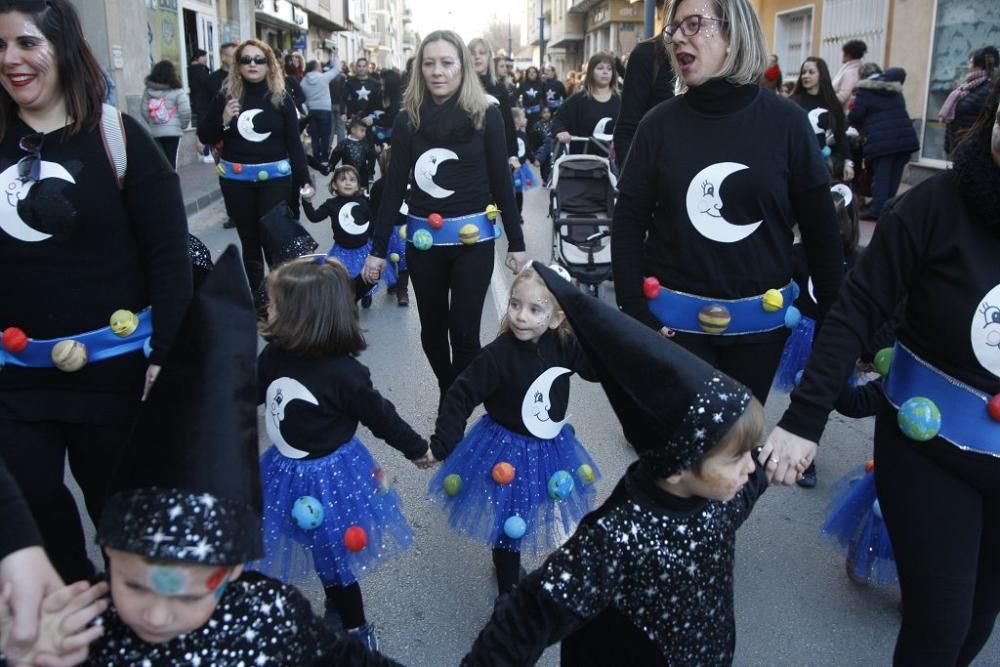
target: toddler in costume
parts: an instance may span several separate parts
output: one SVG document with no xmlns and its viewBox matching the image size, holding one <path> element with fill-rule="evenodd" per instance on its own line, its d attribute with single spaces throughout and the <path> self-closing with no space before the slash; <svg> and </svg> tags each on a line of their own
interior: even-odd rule
<svg viewBox="0 0 1000 667">
<path fill-rule="evenodd" d="M 408 289 L 409 275 L 406 257 L 406 244 L 405 231 L 406 215 L 408 208 L 404 198 L 397 219 L 397 223 L 389 237 L 387 258 L 389 262 L 390 269 L 385 275 L 389 286 L 388 293 L 395 294 L 398 306 L 405 307 L 409 305 Z M 382 177 L 373 183 L 370 193 L 371 210 L 377 214 L 379 208 L 391 157 L 391 148 L 387 143 L 379 154 L 378 163 Z"/>
<path fill-rule="evenodd" d="M 549 549 L 557 544 L 557 521 L 565 534 L 590 510 L 595 493 L 593 483 L 600 473 L 566 421 L 570 374 L 575 372 L 585 379 L 594 378 L 592 370 L 552 294 L 535 270 L 527 266 L 515 277 L 500 335 L 482 350 L 445 393 L 430 446 L 436 459 L 447 459 L 429 484 L 429 496 L 447 509 L 452 529 L 491 545 L 500 595 L 510 592 L 519 580 L 521 549 Z M 486 413 L 463 438 L 468 417 L 479 404 L 485 405 Z"/>
<path fill-rule="evenodd" d="M 268 319 L 260 331 L 268 343 L 258 358 L 258 400 L 265 405 L 266 431 L 274 444 L 261 457 L 264 504 L 263 528 L 265 555 L 253 567 L 293 583 L 318 575 L 325 589 L 327 620 L 376 648 L 374 626 L 367 621 L 358 579 L 376 564 L 411 546 L 413 536 L 400 509 L 398 494 L 389 487 L 387 475 L 355 435 L 359 422 L 419 466 L 431 464 L 427 442 L 406 423 L 372 385 L 368 369 L 355 358 L 366 346 L 359 323 L 353 284 L 342 264 L 331 258 L 298 258 L 280 266 L 267 277 Z"/>
<path fill-rule="evenodd" d="M 334 166 L 340 163 L 344 166 L 354 167 L 359 175 L 359 184 L 362 189 L 367 189 L 374 169 L 376 154 L 374 147 L 367 137 L 367 128 L 361 117 L 354 117 L 349 124 L 349 134 L 343 141 L 339 142 L 332 152 L 330 158 L 329 165 Z"/>
<path fill-rule="evenodd" d="M 622 425 L 625 437 L 640 454 L 605 503 L 582 521 L 575 534 L 534 572 L 528 575 L 508 598 L 500 602 L 462 664 L 469 665 L 534 664 L 547 646 L 561 640 L 561 665 L 598 665 L 728 665 L 733 661 L 735 638 L 733 599 L 733 570 L 736 532 L 766 487 L 766 476 L 750 453 L 762 436 L 766 415 L 748 389 L 632 318 L 583 293 L 545 267 L 535 265 L 566 314 Z"/>
<path fill-rule="evenodd" d="M 516 133 L 517 157 L 521 166 L 513 173 L 515 192 L 519 213 L 523 211 L 523 194 L 525 190 L 529 190 L 536 186 L 534 175 L 528 165 L 529 162 L 534 162 L 534 157 L 531 151 L 527 131 L 527 118 L 523 109 L 516 107 L 511 110 Z"/>
</svg>

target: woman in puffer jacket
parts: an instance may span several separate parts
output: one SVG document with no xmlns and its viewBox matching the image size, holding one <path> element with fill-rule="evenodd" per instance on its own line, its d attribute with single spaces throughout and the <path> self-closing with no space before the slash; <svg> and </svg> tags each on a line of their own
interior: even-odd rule
<svg viewBox="0 0 1000 667">
<path fill-rule="evenodd" d="M 857 128 L 864 140 L 863 157 L 870 161 L 873 168 L 872 199 L 868 207 L 861 212 L 860 217 L 865 220 L 876 220 L 887 200 L 895 195 L 901 181 L 903 171 L 911 153 L 919 149 L 919 141 L 907 112 L 901 88 L 907 73 L 901 68 L 888 68 L 882 75 L 859 81 L 855 89 L 856 96 L 848 117 L 849 124 Z"/>
<path fill-rule="evenodd" d="M 178 147 L 184 131 L 191 121 L 191 108 L 188 94 L 184 89 L 173 63 L 167 59 L 156 64 L 145 81 L 145 89 L 141 104 L 141 116 L 171 165 L 175 170 Z"/>
</svg>

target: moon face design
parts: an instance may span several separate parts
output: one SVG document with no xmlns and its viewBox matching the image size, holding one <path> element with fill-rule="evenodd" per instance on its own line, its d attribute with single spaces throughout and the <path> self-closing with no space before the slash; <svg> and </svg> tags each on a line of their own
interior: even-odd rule
<svg viewBox="0 0 1000 667">
<path fill-rule="evenodd" d="M 839 183 L 831 187 L 831 193 L 838 193 L 843 198 L 845 207 L 850 206 L 853 200 L 853 193 L 850 187 L 843 183 Z"/>
<path fill-rule="evenodd" d="M 808 112 L 808 117 L 813 130 L 815 134 L 823 134 L 827 130 L 819 125 L 822 116 L 828 113 L 827 109 L 819 107 L 816 107 Z"/>
<path fill-rule="evenodd" d="M 354 220 L 353 209 L 358 206 L 358 202 L 350 202 L 342 207 L 338 214 L 338 222 L 341 228 L 347 233 L 351 235 L 358 236 L 365 234 L 369 230 L 370 223 L 366 221 L 363 225 L 358 225 Z"/>
<path fill-rule="evenodd" d="M 22 182 L 18 176 L 18 165 L 14 163 L 0 174 L 0 183 L 4 186 L 5 199 L 0 204 L 0 228 L 10 236 L 20 241 L 27 242 L 39 242 L 51 238 L 51 234 L 46 233 L 36 230 L 25 223 L 18 213 L 17 206 L 20 201 L 26 198 L 31 189 L 35 185 L 34 181 Z M 48 178 L 56 178 L 75 184 L 75 179 L 63 166 L 58 163 L 43 160 L 40 164 L 40 180 Z"/>
<path fill-rule="evenodd" d="M 613 141 L 613 134 L 609 134 L 607 131 L 607 126 L 613 119 L 609 117 L 602 117 L 595 125 L 593 132 L 593 138 L 603 141 Z"/>
<path fill-rule="evenodd" d="M 551 408 L 550 393 L 552 385 L 557 378 L 572 371 L 567 368 L 557 366 L 546 369 L 539 377 L 534 380 L 527 390 L 522 402 L 522 421 L 528 431 L 534 436 L 541 439 L 551 439 L 557 436 L 566 422 L 565 418 L 559 421 L 552 421 L 549 414 Z"/>
<path fill-rule="evenodd" d="M 441 187 L 433 180 L 441 163 L 450 160 L 458 160 L 457 154 L 449 149 L 441 148 L 433 148 L 426 151 L 418 158 L 414 167 L 414 178 L 418 187 L 427 194 L 437 199 L 443 199 L 453 195 L 454 191 Z"/>
<path fill-rule="evenodd" d="M 689 184 L 686 196 L 686 209 L 693 227 L 702 235 L 711 240 L 722 243 L 731 243 L 740 241 L 748 237 L 762 224 L 763 220 L 747 225 L 736 225 L 729 222 L 722 214 L 723 203 L 721 199 L 721 187 L 724 180 L 732 173 L 749 168 L 745 165 L 731 162 L 723 162 L 710 165 L 696 174 Z"/>
<path fill-rule="evenodd" d="M 265 419 L 266 429 L 269 437 L 284 457 L 295 459 L 307 457 L 308 452 L 295 448 L 285 441 L 280 429 L 288 404 L 295 400 L 302 400 L 313 405 L 319 406 L 318 401 L 312 393 L 297 380 L 287 377 L 282 377 L 270 383 L 266 393 L 267 414 Z"/>
<path fill-rule="evenodd" d="M 264 110 L 261 109 L 251 109 L 242 112 L 239 116 L 237 122 L 237 129 L 241 136 L 245 139 L 252 142 L 262 142 L 271 136 L 272 132 L 260 133 L 256 132 L 254 128 L 253 118 Z"/>
<path fill-rule="evenodd" d="M 984 368 L 995 376 L 1000 377 L 1000 283 L 991 289 L 983 298 L 977 306 L 972 319 L 970 333 L 970 341 L 973 352 L 978 362 Z"/>
<path fill-rule="evenodd" d="M 517 157 L 520 158 L 524 157 L 526 152 L 526 148 L 524 140 L 520 137 L 517 137 Z"/>
</svg>

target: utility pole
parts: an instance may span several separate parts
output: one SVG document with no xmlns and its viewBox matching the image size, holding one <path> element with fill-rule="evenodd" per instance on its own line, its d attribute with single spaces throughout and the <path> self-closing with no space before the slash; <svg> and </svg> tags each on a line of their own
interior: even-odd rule
<svg viewBox="0 0 1000 667">
<path fill-rule="evenodd" d="M 511 18 L 508 12 L 508 28 L 507 51 L 507 56 L 510 60 L 514 58 L 513 54 L 512 45 L 512 35 Z"/>
<path fill-rule="evenodd" d="M 539 4 L 539 26 L 538 30 L 540 62 L 539 63 L 540 68 L 543 69 L 545 65 L 545 48 L 544 25 L 544 0 L 538 0 Z"/>
<path fill-rule="evenodd" d="M 652 37 L 655 27 L 655 0 L 645 0 L 644 7 L 644 35 L 647 39 Z"/>
</svg>

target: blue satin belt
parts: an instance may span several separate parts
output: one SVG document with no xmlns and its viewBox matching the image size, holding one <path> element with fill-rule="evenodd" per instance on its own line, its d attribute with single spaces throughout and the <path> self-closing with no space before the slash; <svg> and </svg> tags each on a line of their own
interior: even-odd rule
<svg viewBox="0 0 1000 667">
<path fill-rule="evenodd" d="M 783 306 L 774 312 L 765 311 L 762 305 L 762 295 L 732 300 L 710 298 L 676 291 L 661 287 L 658 295 L 648 301 L 650 309 L 663 324 L 671 329 L 690 333 L 728 336 L 767 332 L 786 326 L 786 312 L 794 301 L 797 289 L 793 281 L 780 290 L 783 297 Z M 714 304 L 724 306 L 729 312 L 731 319 L 727 327 L 720 334 L 709 334 L 699 325 L 699 312 L 705 307 Z"/>
<path fill-rule="evenodd" d="M 551 109 L 557 108 L 562 104 L 561 100 L 552 100 L 547 103 L 548 108 Z"/>
<path fill-rule="evenodd" d="M 120 337 L 113 333 L 110 326 L 79 334 L 44 340 L 30 339 L 25 349 L 17 354 L 0 348 L 0 358 L 4 363 L 22 367 L 50 368 L 55 366 L 52 359 L 52 351 L 55 345 L 65 340 L 76 340 L 86 347 L 88 364 L 143 350 L 146 341 L 152 334 L 151 308 L 147 308 L 137 314 L 138 325 L 135 331 L 126 337 Z"/>
<path fill-rule="evenodd" d="M 291 164 L 286 158 L 278 161 L 254 164 L 237 163 L 221 160 L 217 166 L 219 176 L 228 180 L 245 181 L 255 182 L 291 176 Z"/>
<path fill-rule="evenodd" d="M 938 435 L 961 449 L 1000 457 L 1000 422 L 994 421 L 987 412 L 988 395 L 946 374 L 920 358 L 898 341 L 895 346 L 889 372 L 884 384 L 887 397 L 892 405 L 898 409 L 909 399 L 918 396 L 927 398 L 934 402 L 941 414 L 941 424 Z"/>
<path fill-rule="evenodd" d="M 485 212 L 452 218 L 444 218 L 443 224 L 439 229 L 435 229 L 430 226 L 426 217 L 418 217 L 411 215 L 407 215 L 407 240 L 413 244 L 414 234 L 419 230 L 428 230 L 433 240 L 433 246 L 467 245 L 459 237 L 460 230 L 470 224 L 477 228 L 479 234 L 477 243 L 492 240 L 500 236 L 500 231 L 497 225 L 486 216 Z"/>
<path fill-rule="evenodd" d="M 526 114 L 531 115 L 539 114 L 541 110 L 541 104 L 525 107 L 524 110 Z"/>
</svg>

